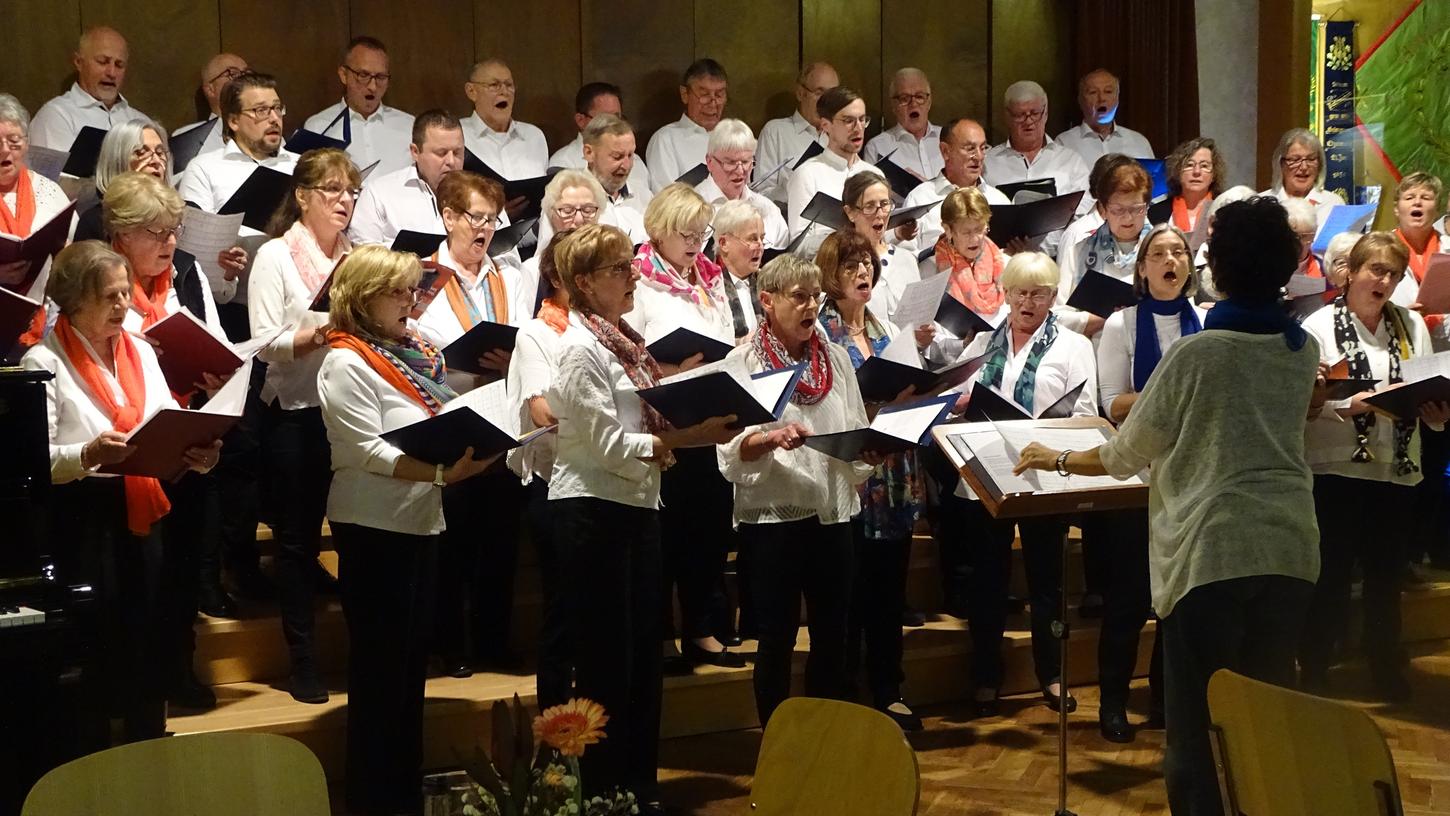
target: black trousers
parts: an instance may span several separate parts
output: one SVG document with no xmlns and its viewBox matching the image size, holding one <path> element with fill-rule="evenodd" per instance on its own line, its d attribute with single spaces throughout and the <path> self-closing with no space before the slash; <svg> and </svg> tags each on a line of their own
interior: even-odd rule
<svg viewBox="0 0 1450 816">
<path fill-rule="evenodd" d="M 95 593 L 96 642 L 100 651 L 93 676 L 84 678 L 83 706 L 89 713 L 84 719 L 82 743 L 91 750 L 103 749 L 109 743 L 107 717 L 113 715 L 122 718 L 126 742 L 162 737 L 166 718 L 164 697 L 165 611 L 166 603 L 163 587 L 162 524 L 157 524 L 146 537 L 129 532 L 123 486 L 120 478 L 91 477 L 52 487 L 50 528 L 59 571 L 69 583 L 90 583 Z"/>
<path fill-rule="evenodd" d="M 1195 587 L 1185 594 L 1162 621 L 1164 636 L 1165 711 L 1167 728 L 1164 772 L 1171 812 L 1176 816 L 1219 816 L 1223 813 L 1208 732 L 1210 722 L 1207 697 L 1208 681 L 1215 671 L 1226 668 L 1256 679 L 1288 687 L 1294 686 L 1294 649 L 1313 590 L 1311 582 L 1280 575 L 1263 575 L 1225 580 Z"/>
<path fill-rule="evenodd" d="M 175 682 L 191 671 L 195 642 L 195 620 L 197 612 L 201 557 L 215 539 L 208 521 L 215 506 L 214 481 L 211 475 L 188 472 L 178 482 L 162 484 L 172 508 L 160 525 L 162 548 L 162 576 L 161 593 L 163 669 L 167 682 Z"/>
<path fill-rule="evenodd" d="M 224 437 L 219 462 L 211 473 L 212 505 L 209 509 L 209 526 L 215 530 L 198 555 L 200 579 L 203 586 L 219 586 L 222 565 L 234 570 L 256 570 L 260 556 L 256 534 L 263 491 L 262 442 L 263 423 L 267 407 L 260 399 L 260 391 L 265 374 L 265 364 L 254 360 L 252 379 L 241 420 Z"/>
<path fill-rule="evenodd" d="M 1079 526 L 1082 535 L 1081 547 L 1083 575 L 1086 594 L 1104 596 L 1109 590 L 1111 579 L 1109 575 L 1116 550 L 1111 539 L 1114 530 L 1110 519 L 1099 513 L 1090 513 L 1080 517 Z"/>
<path fill-rule="evenodd" d="M 284 635 L 288 644 L 293 670 L 313 668 L 313 643 L 315 586 L 314 581 L 323 520 L 331 478 L 331 453 L 320 408 L 285 410 L 274 402 L 267 407 L 265 418 L 266 459 L 274 517 L 271 524 L 277 549 L 275 574 Z"/>
<path fill-rule="evenodd" d="M 858 667 L 863 638 L 865 648 L 867 683 L 873 704 L 879 708 L 901 699 L 903 638 L 901 612 L 905 603 L 907 574 L 910 556 L 911 539 L 878 540 L 866 538 L 863 526 L 859 518 L 852 523 L 854 559 L 854 578 L 849 617 L 847 664 L 848 676 L 854 678 Z"/>
<path fill-rule="evenodd" d="M 1320 535 L 1321 572 L 1308 610 L 1298 655 L 1305 676 L 1321 680 L 1329 668 L 1336 641 L 1342 639 L 1347 629 L 1353 565 L 1358 560 L 1363 574 L 1363 646 L 1372 672 L 1378 675 L 1397 673 L 1404 654 L 1400 646 L 1401 622 L 1400 593 L 1407 536 L 1396 533 L 1385 534 L 1382 520 L 1406 518 L 1414 502 L 1414 488 L 1386 482 L 1322 475 L 1314 477 L 1314 500 Z"/>
<path fill-rule="evenodd" d="M 681 638 L 687 640 L 707 638 L 729 627 L 728 605 L 724 585 L 724 571 L 732 541 L 733 487 L 720 473 L 714 446 L 675 450 L 676 464 L 662 474 L 660 520 L 664 560 L 664 586 L 663 597 L 666 621 L 673 620 L 671 590 L 676 588 L 681 612 Z"/>
<path fill-rule="evenodd" d="M 346 790 L 348 809 L 360 813 L 393 813 L 418 809 L 423 756 L 422 723 L 434 583 L 437 566 L 437 537 L 405 534 L 352 524 L 334 523 L 332 529 L 338 550 L 341 599 L 349 635 Z"/>
<path fill-rule="evenodd" d="M 739 534 L 752 550 L 752 597 L 755 605 L 759 644 L 754 673 L 754 687 L 759 720 L 764 728 L 774 710 L 790 695 L 791 664 L 800 622 L 801 601 L 804 596 L 810 639 L 810 649 L 805 668 L 805 692 L 807 696 L 849 700 L 850 692 L 845 666 L 846 635 L 853 575 L 853 545 L 849 523 L 823 525 L 816 517 L 790 522 L 740 525 Z M 899 625 L 900 606 L 895 609 Z"/>
<path fill-rule="evenodd" d="M 1450 566 L 1450 478 L 1446 475 L 1450 466 L 1450 430 L 1434 431 L 1420 423 L 1422 481 L 1414 488 L 1413 534 L 1408 537 L 1407 553 L 1411 562 L 1419 564 L 1427 554 L 1433 563 L 1440 567 Z"/>
<path fill-rule="evenodd" d="M 962 510 L 970 535 L 970 556 L 971 572 L 968 603 L 968 618 L 972 641 L 971 672 L 974 687 L 998 689 L 1002 686 L 1004 671 L 1001 646 L 1006 624 L 1008 595 L 1012 564 L 1013 522 L 994 519 L 980 501 L 971 501 Z M 1067 522 L 1061 519 L 1039 518 L 1018 522 L 1029 595 L 1032 650 L 1036 676 L 1041 686 L 1059 681 L 1061 673 L 1059 646 L 1051 631 L 1051 625 L 1060 612 L 1062 576 L 1061 571 L 1062 548 Z"/>
<path fill-rule="evenodd" d="M 518 477 L 499 464 L 484 474 L 444 489 L 443 502 L 447 528 L 441 538 L 438 605 L 435 623 L 435 651 L 447 658 L 460 658 L 467 654 L 469 641 L 475 658 L 486 661 L 500 658 L 508 654 L 519 541 L 527 494 Z"/>
<path fill-rule="evenodd" d="M 567 702 L 572 685 L 573 661 L 568 641 L 568 612 L 562 587 L 564 580 L 564 555 L 557 531 L 557 521 L 548 499 L 548 483 L 536 475 L 527 487 L 528 494 L 527 517 L 531 539 L 536 549 L 543 605 L 538 643 L 536 686 L 539 707 L 543 709 Z"/>
<path fill-rule="evenodd" d="M 973 533 L 971 525 L 974 517 L 971 506 L 977 503 L 954 494 L 961 477 L 947 458 L 935 445 L 921 453 L 921 463 L 931 478 L 937 500 L 929 518 L 938 549 L 944 606 L 949 611 L 959 610 L 966 604 L 971 580 L 970 539 Z"/>
<path fill-rule="evenodd" d="M 1137 659 L 1139 639 L 1143 627 L 1152 615 L 1149 569 L 1149 538 L 1147 510 L 1131 510 L 1097 515 L 1100 519 L 1099 551 L 1103 559 L 1100 590 L 1105 601 L 1098 647 L 1099 681 L 1102 709 L 1120 711 L 1126 708 L 1130 684 Z M 1162 653 L 1162 628 L 1155 632 L 1149 675 L 1152 708 L 1156 713 L 1163 710 Z"/>
<path fill-rule="evenodd" d="M 658 511 L 592 498 L 570 498 L 551 501 L 562 556 L 569 643 L 575 660 L 575 694 L 602 704 L 609 716 L 604 739 L 586 752 L 581 761 L 585 795 L 592 796 L 621 786 L 630 789 L 643 801 L 656 799 L 662 685 L 661 555 Z"/>
</svg>

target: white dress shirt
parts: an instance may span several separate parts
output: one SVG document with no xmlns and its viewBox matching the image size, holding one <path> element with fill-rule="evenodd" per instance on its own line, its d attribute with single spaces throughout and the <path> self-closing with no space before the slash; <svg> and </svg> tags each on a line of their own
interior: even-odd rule
<svg viewBox="0 0 1450 816">
<path fill-rule="evenodd" d="M 1009 140 L 988 150 L 984 159 L 984 178 L 996 186 L 1017 182 L 1050 178 L 1055 182 L 1057 196 L 1087 188 L 1091 168 L 1076 152 L 1051 139 L 1046 139 L 1043 147 L 1032 161 L 1012 147 Z"/>
<path fill-rule="evenodd" d="M 646 153 L 651 189 L 655 194 L 675 181 L 682 175 L 705 161 L 710 132 L 683 114 L 680 119 L 657 130 L 649 141 Z"/>
<path fill-rule="evenodd" d="M 792 168 L 812 142 L 820 143 L 824 148 L 827 138 L 815 125 L 804 118 L 797 109 L 791 116 L 768 121 L 760 131 L 756 152 L 756 162 L 753 173 L 753 181 L 760 185 L 759 192 L 770 200 L 785 203 L 789 180 L 792 174 Z M 765 177 L 774 173 L 768 181 Z"/>
<path fill-rule="evenodd" d="M 1155 158 L 1153 147 L 1142 134 L 1116 123 L 1106 138 L 1101 137 L 1086 122 L 1061 133 L 1055 141 L 1076 152 L 1090 169 L 1099 158 L 1110 153 L 1122 154 L 1130 158 Z"/>
<path fill-rule="evenodd" d="M 549 485 L 549 500 L 586 497 L 654 510 L 659 507 L 660 469 L 644 459 L 653 455 L 653 436 L 643 428 L 641 404 L 636 388 L 616 356 L 605 348 L 582 322 L 578 312 L 571 312 L 569 328 L 559 339 L 556 376 L 547 393 L 548 402 L 559 422 L 556 457 Z"/>
<path fill-rule="evenodd" d="M 919 185 L 907 194 L 902 205 L 903 209 L 941 201 L 958 188 L 942 172 Z M 901 246 L 921 251 L 934 245 L 943 232 L 940 203 L 917 219 L 918 233 L 913 242 L 903 242 Z M 976 187 L 985 197 L 989 206 L 1006 205 L 1012 203 L 1005 195 L 979 177 Z"/>
<path fill-rule="evenodd" d="M 529 179 L 544 175 L 548 165 L 548 152 L 546 139 L 542 131 L 533 125 L 511 119 L 508 129 L 502 133 L 492 130 L 476 112 L 462 122 L 466 148 L 490 168 L 509 180 Z"/>
<path fill-rule="evenodd" d="M 823 192 L 838 199 L 842 197 L 845 182 L 848 177 L 860 172 L 869 172 L 881 175 L 880 170 L 858 156 L 848 165 L 845 159 L 828 149 L 803 164 L 791 177 L 788 185 L 787 218 L 792 241 L 803 232 L 808 232 L 796 251 L 798 255 L 812 259 L 824 238 L 832 231 L 829 227 L 808 221 L 800 215 L 817 192 Z"/>
<path fill-rule="evenodd" d="M 772 200 L 750 189 L 748 185 L 743 190 L 742 199 L 754 206 L 761 215 L 764 227 L 764 246 L 768 248 L 783 249 L 789 244 L 789 230 L 780 209 Z M 712 177 L 708 176 L 694 188 L 717 212 L 728 200 Z"/>
<path fill-rule="evenodd" d="M 356 351 L 346 348 L 327 348 L 312 353 L 321 361 L 316 387 L 331 449 L 333 475 L 327 502 L 327 517 L 331 522 L 355 524 L 375 529 L 411 535 L 435 535 L 445 529 L 441 488 L 429 483 L 398 479 L 391 474 L 404 451 L 381 438 L 381 434 L 427 419 L 430 415 L 416 400 L 382 378 Z"/>
<path fill-rule="evenodd" d="M 531 318 L 535 293 L 533 289 L 526 290 L 522 270 L 510 264 L 499 263 L 496 259 L 485 259 L 485 264 L 472 285 L 461 275 L 462 264 L 453 258 L 445 241 L 437 251 L 437 262 L 460 273 L 456 278 L 465 296 L 474 303 L 480 315 L 487 319 L 488 313 L 487 301 L 488 297 L 487 264 L 491 264 L 501 277 L 506 295 L 507 325 L 518 326 Z M 461 337 L 467 331 L 454 312 L 446 293 L 440 292 L 416 322 L 416 330 L 423 337 L 441 350 Z M 448 371 L 448 382 L 459 394 L 483 384 L 478 376 L 464 371 Z"/>
<path fill-rule="evenodd" d="M 750 278 L 739 278 L 727 271 L 723 275 L 728 297 L 734 297 L 741 308 L 743 317 L 749 332 L 746 337 L 755 331 L 759 323 L 759 318 L 756 313 L 758 306 L 758 299 L 751 291 Z M 731 317 L 733 333 L 733 311 Z M 742 342 L 743 338 L 736 342 Z"/>
<path fill-rule="evenodd" d="M 294 355 L 293 339 L 295 331 L 325 325 L 328 318 L 327 313 L 309 310 L 316 293 L 305 284 L 286 244 L 282 239 L 272 239 L 259 248 L 252 270 L 252 279 L 248 294 L 248 316 L 252 337 L 269 336 L 285 328 L 259 355 L 268 364 L 261 396 L 265 403 L 277 401 L 286 411 L 318 406 L 317 375 L 324 355 L 322 349 L 313 350 L 300 357 Z M 331 268 L 341 257 L 328 258 L 319 251 L 314 259 L 320 268 Z"/>
<path fill-rule="evenodd" d="M 858 487 L 874 469 L 863 462 L 845 462 L 805 446 L 788 451 L 775 449 L 755 461 L 743 461 L 741 447 L 745 440 L 763 431 L 768 432 L 792 422 L 802 423 L 815 435 L 865 428 L 869 423 L 847 349 L 821 337 L 833 373 L 831 390 L 819 402 L 807 406 L 788 401 L 780 420 L 762 425 L 748 426 L 729 442 L 716 448 L 720 473 L 734 485 L 733 521 L 735 525 L 791 522 L 814 517 L 822 524 L 836 524 L 848 521 L 861 510 Z M 750 375 L 767 370 L 750 343 L 735 348 L 727 357 L 743 366 Z"/>
<path fill-rule="evenodd" d="M 622 203 L 639 211 L 642 216 L 652 196 L 648 169 L 643 158 L 636 153 L 625 188 Z M 573 141 L 553 153 L 548 160 L 548 168 L 573 169 L 587 169 L 587 164 L 583 155 L 583 138 L 581 133 Z"/>
<path fill-rule="evenodd" d="M 1059 254 L 1059 279 L 1056 302 L 1053 309 L 1058 315 L 1059 326 L 1078 333 L 1085 331 L 1091 313 L 1066 305 L 1087 269 L 1086 262 L 1096 231 L 1101 226 L 1101 222 L 1069 246 L 1065 241 Z M 1118 257 L 1102 258 L 1098 271 L 1124 283 L 1133 284 L 1135 277 L 1135 260 L 1124 259 L 1120 263 Z M 1119 242 L 1115 240 L 1116 248 L 1121 253 L 1125 247 L 1136 247 L 1139 241 Z"/>
<path fill-rule="evenodd" d="M 68 152 L 82 128 L 88 126 L 107 131 L 128 121 L 150 119 L 147 115 L 133 108 L 123 95 L 108 109 L 98 100 L 82 89 L 78 83 L 73 83 L 69 91 L 49 100 L 35 114 L 30 122 L 29 139 L 32 145 Z"/>
<path fill-rule="evenodd" d="M 383 174 L 401 169 L 413 162 L 409 151 L 414 116 L 403 111 L 381 104 L 371 116 L 365 117 L 356 110 L 349 109 L 351 141 L 345 149 L 360 169 L 365 169 L 375 161 L 379 163 L 373 173 Z M 346 101 L 340 101 L 307 119 L 303 126 L 307 130 L 340 140 L 344 139 L 346 125 L 340 117 Z"/>
<path fill-rule="evenodd" d="M 535 318 L 524 322 L 519 328 L 509 366 L 506 389 L 509 398 L 516 406 L 520 424 L 520 436 L 536 430 L 528 403 L 533 397 L 547 397 L 556 376 L 562 336 L 541 319 Z M 515 448 L 508 453 L 507 466 L 527 484 L 536 475 L 546 481 L 550 480 L 557 449 L 556 433 L 546 434 L 529 444 Z"/>
<path fill-rule="evenodd" d="M 1108 317 L 1101 333 L 1096 355 L 1100 403 L 1105 413 L 1110 410 L 1113 402 L 1118 396 L 1136 393 L 1133 383 L 1133 374 L 1137 333 L 1137 305 L 1120 310 Z M 1181 319 L 1178 314 L 1162 315 L 1154 314 L 1153 320 L 1161 357 L 1176 342 L 1182 337 Z M 1207 315 L 1206 311 L 1195 305 L 1193 307 L 1201 327 Z"/>
<path fill-rule="evenodd" d="M 113 424 L 93 397 L 61 344 L 58 333 L 52 332 L 22 357 L 21 366 L 31 371 L 47 370 L 56 376 L 45 384 L 46 389 L 51 481 L 57 485 L 90 476 L 110 477 L 96 472 L 96 466 L 88 469 L 81 466 L 81 449 L 102 432 L 113 429 Z M 144 340 L 131 339 L 141 364 L 145 391 L 145 403 L 141 416 L 147 417 L 164 408 L 178 408 L 159 366 L 154 350 Z M 94 361 L 118 406 L 128 405 L 117 378 L 105 368 L 86 339 L 77 332 L 82 345 Z"/>
<path fill-rule="evenodd" d="M 867 142 L 862 151 L 863 158 L 873 164 L 883 157 L 889 157 L 892 162 L 913 173 L 920 179 L 929 179 L 942 171 L 944 163 L 940 150 L 940 125 L 929 124 L 925 135 L 919 140 L 900 123 L 882 132 Z M 907 191 L 895 191 L 901 196 Z"/>
<path fill-rule="evenodd" d="M 730 273 L 722 271 L 720 277 L 715 280 L 713 285 L 704 290 L 708 296 L 704 304 L 697 304 L 692 298 L 672 293 L 647 278 L 641 277 L 636 284 L 633 309 L 623 316 L 624 320 L 650 344 L 681 327 L 728 344 L 734 345 L 733 315 L 728 304 L 724 280 Z"/>
<path fill-rule="evenodd" d="M 418 174 L 416 165 L 411 165 L 381 176 L 371 175 L 357 203 L 349 229 L 349 236 L 355 244 L 379 244 L 390 245 L 401 231 L 406 230 L 443 235 L 446 231 L 434 193 Z"/>
<path fill-rule="evenodd" d="M 186 310 L 200 322 L 204 324 L 218 340 L 230 344 L 224 329 L 221 325 L 215 302 L 209 287 L 203 285 L 200 289 L 205 314 L 196 314 Z M 169 315 L 181 310 L 183 306 L 180 301 L 178 288 L 175 282 L 180 272 L 173 266 L 169 273 L 172 279 L 172 284 L 167 291 L 163 309 Z M 123 325 L 126 330 L 138 334 L 143 331 L 144 316 L 137 309 L 133 300 L 132 308 L 128 309 L 123 318 Z"/>
<path fill-rule="evenodd" d="M 889 246 L 885 253 L 880 255 L 881 273 L 873 288 L 868 307 L 873 314 L 884 321 L 891 320 L 905 288 L 911 283 L 920 280 L 919 265 L 911 251 Z"/>
<path fill-rule="evenodd" d="M 32 223 L 32 232 L 43 226 L 66 207 L 70 202 L 69 198 L 58 184 L 26 168 L 31 185 L 35 204 L 35 213 Z M 51 262 L 47 259 L 38 275 L 25 295 L 39 302 L 44 302 L 44 293 Z M 0 197 L 12 213 L 17 211 L 17 191 L 13 189 Z M 70 232 L 73 233 L 77 219 L 72 215 Z"/>
</svg>

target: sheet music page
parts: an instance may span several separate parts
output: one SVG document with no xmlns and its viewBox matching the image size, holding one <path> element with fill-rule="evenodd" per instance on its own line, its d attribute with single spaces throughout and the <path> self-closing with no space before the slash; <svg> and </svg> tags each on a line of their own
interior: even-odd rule
<svg viewBox="0 0 1450 816">
<path fill-rule="evenodd" d="M 727 358 L 711 363 L 705 363 L 688 370 L 664 377 L 660 381 L 661 385 L 684 381 L 731 368 L 731 362 Z M 743 377 L 743 367 L 737 372 L 732 370 L 730 373 L 738 379 Z"/>
<path fill-rule="evenodd" d="M 770 372 L 758 378 L 749 379 L 745 384 L 752 395 L 766 411 L 773 411 L 785 389 L 789 386 L 795 373 L 793 367 Z"/>
<path fill-rule="evenodd" d="M 26 165 L 36 174 L 53 181 L 58 180 L 65 165 L 69 158 L 70 152 L 37 146 L 32 144 L 26 155 Z"/>
<path fill-rule="evenodd" d="M 1320 294 L 1326 291 L 1328 282 L 1326 278 L 1303 275 L 1297 273 L 1291 276 L 1285 287 L 1286 296 L 1292 298 Z"/>
<path fill-rule="evenodd" d="M 900 410 L 879 412 L 869 427 L 873 429 L 908 442 L 917 443 L 931 426 L 935 419 L 941 414 L 943 400 L 933 399 L 922 404 Z"/>
<path fill-rule="evenodd" d="M 932 277 L 912 282 L 905 287 L 891 319 L 897 326 L 908 330 L 924 324 L 933 323 L 950 281 L 950 272 L 940 272 Z"/>
<path fill-rule="evenodd" d="M 290 324 L 272 333 L 252 338 L 248 340 L 231 345 L 232 351 L 244 360 L 249 360 L 254 357 L 283 334 L 292 332 L 297 329 L 296 324 Z M 219 338 L 224 342 L 228 342 L 226 338 Z"/>
<path fill-rule="evenodd" d="M 215 265 L 219 253 L 237 245 L 244 214 L 220 215 L 204 211 L 194 207 L 186 207 L 183 211 L 182 220 L 183 230 L 177 241 L 177 247 L 193 256 L 204 266 L 208 264 Z"/>
<path fill-rule="evenodd" d="M 1411 357 L 1400 362 L 1403 383 L 1413 383 L 1428 379 L 1438 375 L 1450 378 L 1450 352 L 1441 352 L 1430 355 Z"/>
<path fill-rule="evenodd" d="M 1004 442 L 1004 448 L 1014 467 L 1020 456 L 1020 451 L 1034 441 L 1056 450 L 1088 450 L 1100 446 L 1107 440 L 1102 431 L 1096 428 L 1064 428 L 1024 427 L 998 423 L 995 427 Z M 1059 475 L 1054 471 L 1027 471 L 1041 487 L 1038 492 L 1062 492 L 1074 490 L 1093 489 L 1146 483 L 1137 475 L 1125 480 L 1119 480 L 1111 476 L 1090 476 L 1072 475 L 1065 477 Z"/>
<path fill-rule="evenodd" d="M 923 369 L 923 365 L 913 331 L 904 330 L 891 340 L 881 354 L 880 358 L 918 369 Z"/>
<path fill-rule="evenodd" d="M 223 386 L 199 410 L 208 413 L 232 416 L 241 416 L 244 410 L 254 361 L 248 356 L 241 367 L 235 371 Z"/>
<path fill-rule="evenodd" d="M 958 434 L 953 434 L 953 438 L 959 438 L 969 451 L 971 458 L 977 459 L 988 472 L 994 482 L 1003 494 L 1042 492 L 1041 485 L 1035 481 L 1011 474 L 1019 457 L 1008 451 L 1001 435 L 989 424 L 977 424 Z"/>
<path fill-rule="evenodd" d="M 517 407 L 508 398 L 505 380 L 498 380 L 467 392 L 448 402 L 442 410 L 443 413 L 464 408 L 470 408 L 503 431 L 517 438 L 520 430 L 520 422 L 517 412 Z"/>
</svg>

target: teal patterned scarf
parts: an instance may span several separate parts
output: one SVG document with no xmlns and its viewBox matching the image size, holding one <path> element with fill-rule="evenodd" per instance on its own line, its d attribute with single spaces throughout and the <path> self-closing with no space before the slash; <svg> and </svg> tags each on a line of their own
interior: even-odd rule
<svg viewBox="0 0 1450 816">
<path fill-rule="evenodd" d="M 1040 334 L 1031 347 L 1023 369 L 1016 382 L 1012 398 L 1030 414 L 1034 414 L 1035 381 L 1036 373 L 1041 361 L 1057 337 L 1056 315 L 1049 313 Z M 1009 353 L 1011 328 L 1009 320 L 1003 322 L 994 332 L 987 346 L 986 354 L 990 355 L 979 374 L 979 381 L 984 385 L 996 388 L 1000 387 Z"/>
</svg>

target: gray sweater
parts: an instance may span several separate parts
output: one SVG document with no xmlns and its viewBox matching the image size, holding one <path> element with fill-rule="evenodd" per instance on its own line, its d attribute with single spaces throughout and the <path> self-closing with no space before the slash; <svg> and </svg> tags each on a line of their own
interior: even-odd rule
<svg viewBox="0 0 1450 816">
<path fill-rule="evenodd" d="M 1318 539 L 1310 470 L 1305 461 L 1304 429 L 1320 352 L 1312 336 L 1298 352 L 1289 351 L 1281 334 L 1261 335 L 1208 329 L 1174 344 L 1161 360 L 1117 436 L 1099 449 L 1103 465 L 1113 476 L 1124 479 L 1151 465 L 1150 515 L 1150 574 L 1154 609 L 1161 618 L 1171 613 L 1177 601 L 1195 587 L 1222 580 L 1259 575 L 1283 575 L 1316 582 L 1319 570 Z"/>
</svg>

